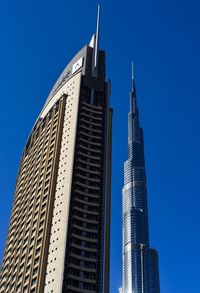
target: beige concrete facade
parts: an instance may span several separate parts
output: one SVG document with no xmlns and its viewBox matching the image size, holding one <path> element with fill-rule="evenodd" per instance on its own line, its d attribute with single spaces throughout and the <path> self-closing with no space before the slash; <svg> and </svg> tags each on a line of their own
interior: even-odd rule
<svg viewBox="0 0 200 293">
<path fill-rule="evenodd" d="M 0 275 L 0 293 L 90 293 L 109 293 L 110 222 L 111 164 L 112 111 L 109 106 L 109 83 L 105 81 L 105 51 L 99 51 L 99 67 L 95 69 L 95 76 L 92 59 L 94 55 L 92 46 L 85 46 L 72 60 L 67 66 L 56 83 L 47 100 L 32 130 L 23 152 L 20 163 L 9 229 Z"/>
<path fill-rule="evenodd" d="M 54 199 L 55 195 L 55 178 L 57 178 L 59 156 L 62 130 L 63 126 L 66 100 L 66 96 L 64 94 L 54 107 L 48 113 L 44 118 L 37 121 L 26 145 L 22 156 L 16 185 L 16 189 L 9 229 L 1 271 L 0 280 L 0 293 L 28 292 L 43 292 L 44 282 L 46 273 L 45 268 L 47 261 L 47 252 L 50 234 Z"/>
<path fill-rule="evenodd" d="M 44 292 L 46 293 L 55 292 L 62 292 L 63 279 L 66 244 L 70 200 L 74 158 L 75 146 L 77 123 L 80 89 L 81 74 L 79 72 L 67 82 L 53 98 L 50 104 L 54 103 L 60 96 L 63 92 L 67 94 L 66 106 L 65 111 L 60 153 L 58 170 L 54 205 L 50 239 L 48 257 L 47 261 L 46 276 Z M 47 109 L 43 109 L 45 113 Z"/>
</svg>

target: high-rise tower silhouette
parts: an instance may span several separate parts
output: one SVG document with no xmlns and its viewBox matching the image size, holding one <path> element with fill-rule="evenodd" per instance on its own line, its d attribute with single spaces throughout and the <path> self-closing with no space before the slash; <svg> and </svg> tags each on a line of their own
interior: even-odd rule
<svg viewBox="0 0 200 293">
<path fill-rule="evenodd" d="M 105 79 L 105 52 L 99 49 L 99 32 L 100 4 L 98 8 L 97 30 L 89 45 L 84 46 L 68 64 L 53 88 L 31 132 L 23 151 L 17 178 L 14 200 L 5 250 L 0 275 L 0 293 L 35 293 L 59 293 L 90 292 L 94 293 L 109 292 L 109 253 L 110 231 L 110 187 L 111 165 L 111 143 L 112 111 L 109 106 L 110 84 Z"/>
<path fill-rule="evenodd" d="M 120 288 L 120 292 L 125 293 L 159 293 L 160 291 L 159 281 L 158 260 L 157 252 L 149 246 L 148 216 L 147 205 L 147 197 L 146 178 L 144 154 L 143 131 L 139 123 L 139 114 L 137 104 L 136 88 L 135 86 L 133 64 L 132 65 L 132 88 L 130 94 L 130 111 L 128 115 L 128 158 L 124 164 L 124 185 L 122 193 L 122 258 L 122 287 Z"/>
</svg>

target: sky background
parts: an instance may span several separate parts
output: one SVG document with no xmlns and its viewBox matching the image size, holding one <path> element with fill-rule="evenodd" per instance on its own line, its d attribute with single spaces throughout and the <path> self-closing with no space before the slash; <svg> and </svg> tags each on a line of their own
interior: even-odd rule
<svg viewBox="0 0 200 293">
<path fill-rule="evenodd" d="M 129 108 L 129 93 L 131 85 L 131 59 L 135 65 L 135 75 L 141 124 L 144 130 L 148 193 L 150 235 L 151 245 L 159 250 L 159 258 L 161 293 L 200 293 L 200 211 L 200 177 L 199 173 L 200 157 L 200 137 L 199 133 L 200 119 L 199 111 L 200 103 L 200 20 L 199 16 L 200 4 L 198 0 L 170 0 L 166 1 L 154 0 L 127 0 L 119 1 L 103 0 L 102 5 L 101 48 L 105 49 L 107 54 L 107 78 L 111 79 L 112 89 L 111 104 L 114 109 L 113 132 L 112 218 L 111 245 L 111 293 L 116 293 L 121 283 L 121 191 L 123 184 L 123 163 L 127 157 L 127 115 Z M 2 256 L 7 232 L 19 160 L 26 140 L 51 88 L 62 70 L 79 49 L 83 47 L 90 39 L 96 24 L 97 1 L 91 0 L 82 1 L 78 0 L 7 0 L 0 2 L 0 99 L 1 103 L 0 130 L 1 141 L 0 146 L 0 260 Z"/>
</svg>

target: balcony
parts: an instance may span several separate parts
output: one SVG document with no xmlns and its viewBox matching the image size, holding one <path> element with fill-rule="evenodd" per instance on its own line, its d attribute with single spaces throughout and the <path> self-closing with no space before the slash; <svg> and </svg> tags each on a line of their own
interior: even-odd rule
<svg viewBox="0 0 200 293">
<path fill-rule="evenodd" d="M 88 293 L 88 292 L 91 293 L 96 293 L 96 291 L 92 290 L 85 289 L 79 288 L 69 285 L 68 284 L 67 289 L 72 291 L 73 292 Z"/>
</svg>

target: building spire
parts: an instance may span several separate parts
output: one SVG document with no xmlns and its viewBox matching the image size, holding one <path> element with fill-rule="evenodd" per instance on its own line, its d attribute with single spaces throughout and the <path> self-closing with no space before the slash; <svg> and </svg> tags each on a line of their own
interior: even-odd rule
<svg viewBox="0 0 200 293">
<path fill-rule="evenodd" d="M 131 85 L 130 100 L 130 112 L 136 112 L 137 107 L 136 94 L 136 90 L 134 76 L 134 67 L 133 60 L 131 64 L 132 66 L 132 70 Z"/>
<path fill-rule="evenodd" d="M 98 73 L 98 66 L 99 52 L 99 48 L 100 30 L 100 18 L 101 6 L 99 1 L 98 5 L 97 20 L 96 29 L 96 33 L 94 34 L 93 35 L 91 40 L 89 44 L 90 47 L 93 48 L 92 66 L 92 75 L 96 77 L 97 77 Z"/>
<path fill-rule="evenodd" d="M 132 92 L 134 92 L 135 88 L 134 74 L 134 64 L 132 60 Z"/>
<path fill-rule="evenodd" d="M 95 48 L 94 63 L 94 67 L 97 68 L 98 64 L 98 56 L 99 46 L 100 30 L 100 19 L 101 5 L 99 1 L 98 6 L 97 21 L 96 31 L 95 40 L 95 46 L 94 50 Z"/>
<path fill-rule="evenodd" d="M 132 60 L 132 82 L 134 79 L 134 64 Z"/>
</svg>

